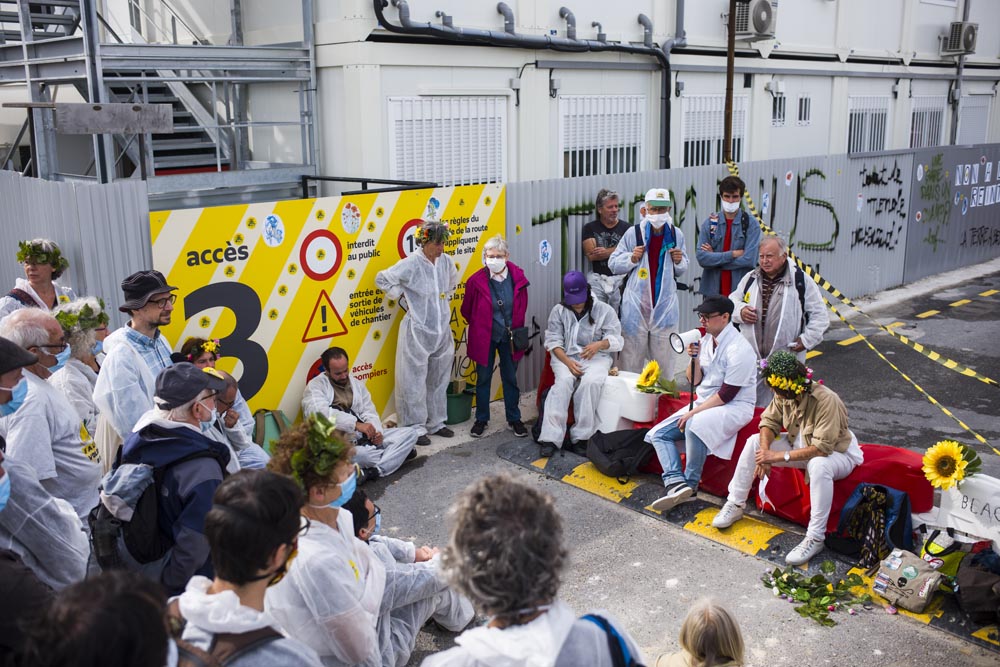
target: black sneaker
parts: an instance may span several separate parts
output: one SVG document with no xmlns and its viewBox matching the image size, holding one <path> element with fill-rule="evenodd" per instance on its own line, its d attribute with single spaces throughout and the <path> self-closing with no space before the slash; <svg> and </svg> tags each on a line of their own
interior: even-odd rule
<svg viewBox="0 0 1000 667">
<path fill-rule="evenodd" d="M 488 424 L 488 422 L 476 420 L 469 434 L 473 437 L 477 438 L 482 437 Z"/>
<path fill-rule="evenodd" d="M 573 453 L 586 458 L 588 442 L 589 441 L 585 440 L 583 441 L 575 442 L 571 443 L 568 449 Z"/>
<path fill-rule="evenodd" d="M 377 468 L 373 467 L 360 469 L 357 482 L 359 484 L 363 484 L 377 480 L 381 476 Z"/>
<path fill-rule="evenodd" d="M 431 435 L 442 437 L 449 438 L 454 436 L 454 432 L 447 427 L 443 427 Z"/>
<path fill-rule="evenodd" d="M 415 449 L 411 449 L 409 453 L 407 455 L 405 459 L 405 461 L 410 461 L 416 458 L 418 454 L 416 450 Z"/>
<path fill-rule="evenodd" d="M 525 437 L 528 435 L 528 431 L 522 421 L 518 420 L 517 421 L 509 422 L 509 425 L 512 430 L 515 437 Z"/>
<path fill-rule="evenodd" d="M 552 456 L 555 454 L 557 447 L 553 444 L 544 442 L 540 442 L 540 449 L 539 456 L 543 458 L 547 458 Z"/>
<path fill-rule="evenodd" d="M 427 446 L 431 444 L 431 441 L 426 434 L 418 437 L 417 442 L 416 440 L 416 445 L 421 446 Z"/>
</svg>

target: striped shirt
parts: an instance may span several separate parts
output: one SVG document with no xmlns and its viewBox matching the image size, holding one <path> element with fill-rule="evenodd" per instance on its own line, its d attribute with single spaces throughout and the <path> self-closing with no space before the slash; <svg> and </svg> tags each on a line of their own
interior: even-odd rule
<svg viewBox="0 0 1000 667">
<path fill-rule="evenodd" d="M 158 329 L 156 329 L 153 339 L 134 330 L 129 322 L 125 332 L 126 338 L 147 365 L 155 378 L 162 370 L 172 365 L 170 348 Z"/>
</svg>

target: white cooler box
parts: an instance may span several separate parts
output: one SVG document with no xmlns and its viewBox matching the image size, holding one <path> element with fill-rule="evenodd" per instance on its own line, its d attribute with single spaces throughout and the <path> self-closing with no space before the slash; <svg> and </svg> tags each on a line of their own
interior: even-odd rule
<svg viewBox="0 0 1000 667">
<path fill-rule="evenodd" d="M 655 418 L 659 394 L 645 393 L 636 390 L 636 383 L 640 374 L 620 371 L 617 376 L 608 376 L 603 388 L 597 411 L 598 429 L 605 433 L 632 428 L 635 422 L 652 422 Z"/>
</svg>

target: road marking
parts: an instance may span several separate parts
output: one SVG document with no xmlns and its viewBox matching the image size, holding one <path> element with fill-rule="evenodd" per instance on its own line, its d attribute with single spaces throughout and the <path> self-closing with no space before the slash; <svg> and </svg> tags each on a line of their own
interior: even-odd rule
<svg viewBox="0 0 1000 667">
<path fill-rule="evenodd" d="M 847 339 L 838 342 L 838 345 L 844 346 L 848 346 L 864 340 L 864 336 L 860 335 Z M 891 324 L 885 326 L 886 329 L 891 329 L 899 327 L 904 326 L 904 322 L 898 322 L 898 321 Z"/>
<path fill-rule="evenodd" d="M 807 351 L 806 359 L 808 360 L 822 355 L 824 353 L 823 352 L 816 350 L 812 350 L 808 352 Z"/>
<path fill-rule="evenodd" d="M 957 307 L 971 303 L 971 300 L 967 299 L 964 299 L 957 301 L 950 304 L 948 305 L 952 307 Z"/>
<path fill-rule="evenodd" d="M 916 315 L 915 317 L 919 319 L 923 319 L 940 313 L 940 310 L 929 310 L 922 313 Z"/>
<path fill-rule="evenodd" d="M 994 295 L 1000 293 L 1000 290 L 990 289 L 979 294 L 979 296 L 985 297 L 989 297 Z"/>
<path fill-rule="evenodd" d="M 638 482 L 630 481 L 624 484 L 619 484 L 617 480 L 601 473 L 590 461 L 574 468 L 573 472 L 563 477 L 563 481 L 571 485 L 617 503 L 630 495 L 635 488 L 639 486 Z"/>
<path fill-rule="evenodd" d="M 756 555 L 762 550 L 766 550 L 769 546 L 770 540 L 784 531 L 764 522 L 751 518 L 745 517 L 739 520 L 729 528 L 721 530 L 712 526 L 711 521 L 718 512 L 719 508 L 708 508 L 698 513 L 693 520 L 684 526 L 685 529 L 749 555 Z"/>
</svg>

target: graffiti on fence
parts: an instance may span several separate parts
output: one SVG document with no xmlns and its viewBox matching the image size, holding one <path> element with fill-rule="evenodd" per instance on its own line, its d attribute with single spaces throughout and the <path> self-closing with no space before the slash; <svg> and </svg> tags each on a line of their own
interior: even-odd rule
<svg viewBox="0 0 1000 667">
<path fill-rule="evenodd" d="M 894 159 L 890 168 L 887 164 L 863 165 L 858 174 L 860 179 L 858 199 L 858 213 L 866 213 L 851 235 L 851 248 L 860 247 L 896 250 L 902 239 L 903 228 L 907 215 L 907 202 L 901 170 L 898 161 Z"/>
</svg>

